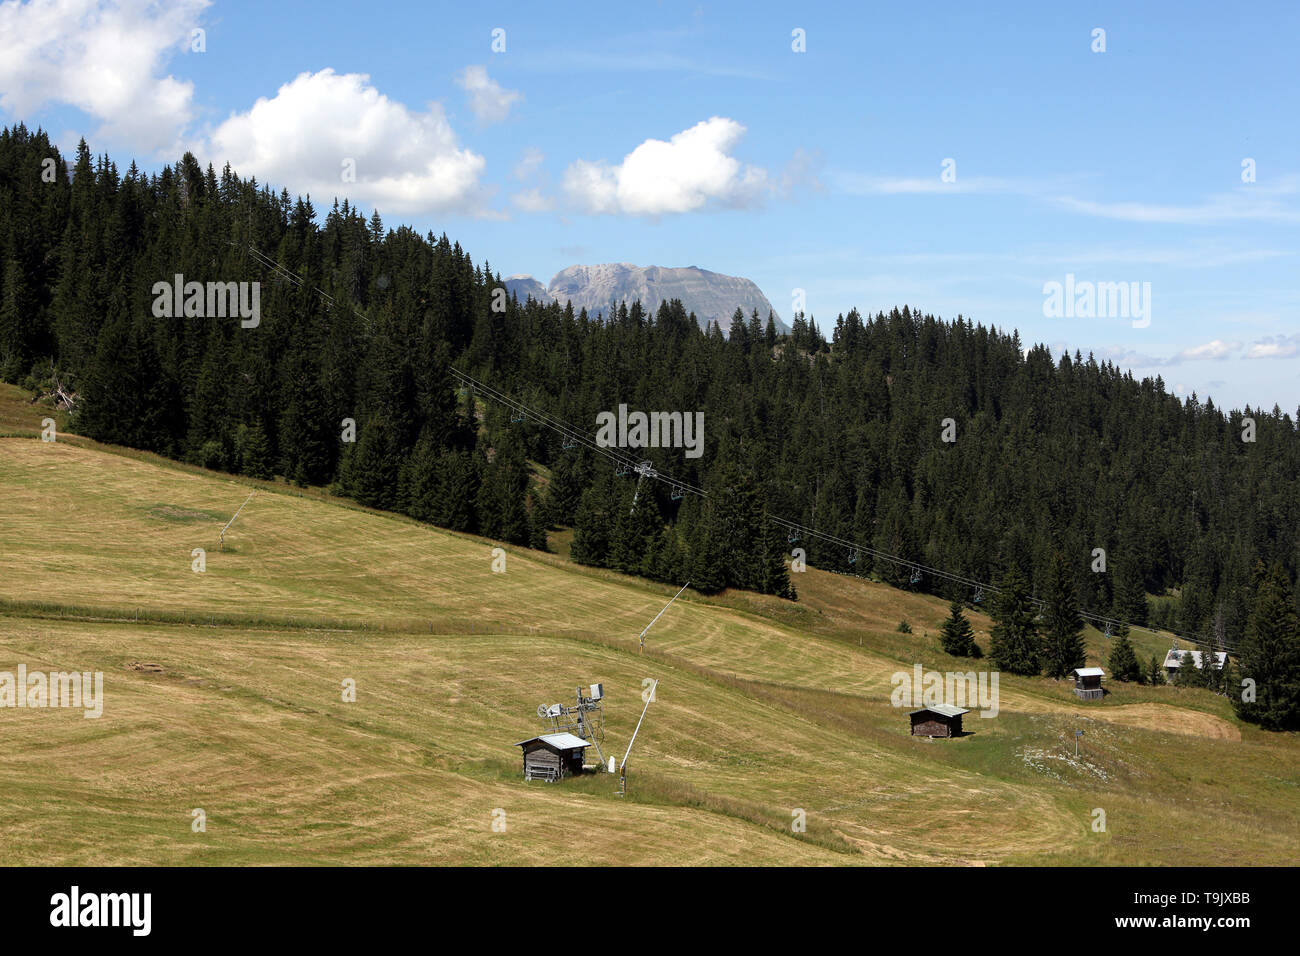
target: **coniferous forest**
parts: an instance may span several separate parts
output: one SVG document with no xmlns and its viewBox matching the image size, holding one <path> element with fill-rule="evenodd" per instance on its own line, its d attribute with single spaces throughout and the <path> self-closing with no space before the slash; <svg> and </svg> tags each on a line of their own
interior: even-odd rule
<svg viewBox="0 0 1300 956">
<path fill-rule="evenodd" d="M 93 155 L 85 143 L 66 160 L 43 133 L 19 125 L 0 134 L 0 378 L 47 394 L 57 384 L 75 399 L 73 427 L 86 436 L 233 473 L 329 487 L 366 505 L 523 546 L 545 548 L 548 530 L 572 526 L 574 560 L 713 592 L 730 586 L 798 599 L 786 562 L 793 545 L 768 514 L 977 581 L 1010 582 L 1012 591 L 1241 648 L 1242 665 L 1297 674 L 1295 577 L 1300 561 L 1300 438 L 1295 417 L 1278 408 L 1229 410 L 1077 353 L 1057 358 L 1010 332 L 901 307 L 822 322 L 796 314 L 787 336 L 767 316 L 736 314 L 729 329 L 701 329 L 676 301 L 649 315 L 636 303 L 603 321 L 562 306 L 507 300 L 503 311 L 492 308 L 501 276 L 445 235 L 422 234 L 337 202 L 327 208 L 185 157 L 154 175 Z M 631 509 L 635 478 L 617 476 L 605 460 L 458 387 L 451 366 L 592 433 L 597 413 L 618 408 L 705 413 L 704 455 L 686 459 L 680 449 L 643 449 L 656 468 L 711 493 L 674 499 L 667 485 L 648 483 Z M 155 317 L 153 286 L 178 274 L 191 282 L 261 282 L 259 325 L 246 329 L 237 318 Z M 812 538 L 799 542 L 813 566 L 970 601 L 973 595 Z M 995 659 L 1036 627 L 1053 636 L 1039 668 L 1066 673 L 1080 654 L 1075 620 L 1066 614 L 1035 623 L 1009 606 L 995 635 Z M 303 279 L 302 287 L 278 277 L 248 252 L 251 245 Z M 1300 703 L 1291 699 L 1264 723 L 1293 726 Z M 1105 551 L 1106 573 L 1093 573 L 1098 548 Z M 355 442 L 342 439 L 347 419 L 355 422 Z"/>
</svg>

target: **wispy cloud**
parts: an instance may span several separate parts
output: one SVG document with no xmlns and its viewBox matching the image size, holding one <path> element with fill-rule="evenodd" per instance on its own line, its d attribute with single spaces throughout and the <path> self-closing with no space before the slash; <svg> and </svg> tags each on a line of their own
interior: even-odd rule
<svg viewBox="0 0 1300 956">
<path fill-rule="evenodd" d="M 1222 360 L 1230 357 L 1241 349 L 1241 342 L 1230 342 L 1216 339 L 1206 343 L 1184 349 L 1175 355 L 1169 364 L 1175 364 L 1188 361 L 1207 360 Z"/>
<path fill-rule="evenodd" d="M 751 67 L 727 64 L 708 59 L 695 58 L 667 51 L 622 52 L 612 53 L 596 51 L 564 50 L 518 58 L 514 63 L 515 68 L 536 73 L 634 73 L 659 72 L 753 80 L 767 80 L 768 75 Z M 640 38 L 630 42 L 641 43 Z"/>
<path fill-rule="evenodd" d="M 1245 358 L 1249 359 L 1288 358 L 1293 358 L 1300 354 L 1300 334 L 1281 335 L 1266 337 L 1255 342 L 1246 350 Z"/>
<path fill-rule="evenodd" d="M 1097 357 L 1110 360 L 1119 365 L 1143 369 L 1172 367 L 1198 361 L 1224 361 L 1238 356 L 1243 343 L 1216 339 L 1211 341 L 1185 348 L 1170 356 L 1155 356 L 1122 346 L 1109 346 L 1093 350 Z"/>
<path fill-rule="evenodd" d="M 961 194 L 1001 194 L 1017 193 L 1030 196 L 1033 192 L 1032 186 L 1013 180 L 994 177 L 959 177 L 953 182 L 943 182 L 938 171 L 931 177 L 887 177 L 837 170 L 832 176 L 832 181 L 841 191 L 854 195 Z"/>
<path fill-rule="evenodd" d="M 1132 222 L 1195 225 L 1206 225 L 1237 221 L 1300 222 L 1300 208 L 1292 201 L 1300 192 L 1300 177 L 1292 175 L 1284 178 L 1273 185 L 1256 184 L 1244 185 L 1230 192 L 1213 195 L 1202 201 L 1188 205 L 1164 204 L 1137 201 L 1111 202 L 1081 199 L 1067 195 L 1051 197 L 1051 201 L 1068 210 L 1085 215 Z"/>
<path fill-rule="evenodd" d="M 489 76 L 486 67 L 479 65 L 472 65 L 465 68 L 456 78 L 457 84 L 466 91 L 471 110 L 480 124 L 487 125 L 500 122 L 506 119 L 512 106 L 524 98 L 520 92 L 504 88 Z"/>
<path fill-rule="evenodd" d="M 1289 174 L 1269 183 L 1244 184 L 1233 190 L 1212 195 L 1189 204 L 1159 203 L 1142 200 L 1109 201 L 1082 197 L 1063 189 L 1061 181 L 1040 181 L 1024 178 L 985 176 L 957 177 L 953 182 L 944 182 L 940 176 L 940 166 L 936 164 L 934 175 L 919 177 L 891 177 L 852 171 L 836 170 L 831 175 L 831 182 L 843 193 L 859 196 L 935 195 L 1012 195 L 1051 205 L 1081 215 L 1129 222 L 1192 225 L 1210 225 L 1238 221 L 1253 221 L 1287 223 L 1300 221 L 1300 175 Z"/>
</svg>

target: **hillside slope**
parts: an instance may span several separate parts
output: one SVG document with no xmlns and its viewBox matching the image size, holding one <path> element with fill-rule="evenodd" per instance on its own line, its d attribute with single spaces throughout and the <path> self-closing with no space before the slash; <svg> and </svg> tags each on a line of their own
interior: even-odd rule
<svg viewBox="0 0 1300 956">
<path fill-rule="evenodd" d="M 1298 741 L 1238 724 L 1225 701 L 1199 691 L 1116 686 L 1105 703 L 1084 705 L 1054 681 L 1003 677 L 997 718 L 967 717 L 968 737 L 936 743 L 909 737 L 905 712 L 890 705 L 891 674 L 913 668 L 969 669 L 937 651 L 934 633 L 946 610 L 940 601 L 814 570 L 800 576 L 800 604 L 736 593 L 710 601 L 688 594 L 657 623 L 639 656 L 636 637 L 672 591 L 512 547 L 505 573 L 492 573 L 492 543 L 270 484 L 251 483 L 64 438 L 57 443 L 0 438 L 0 670 L 103 670 L 106 701 L 100 720 L 69 711 L 0 708 L 0 821 L 16 863 L 362 862 L 367 863 L 1169 863 L 1290 862 L 1300 845 Z M 570 698 L 575 686 L 601 680 L 608 690 L 606 752 L 622 753 L 641 708 L 642 680 L 661 679 L 631 763 L 629 798 L 614 798 L 615 779 L 605 774 L 553 785 L 523 783 L 515 742 L 540 731 L 536 705 Z M 259 489 L 218 550 L 218 531 L 254 487 Z M 192 809 L 207 812 L 207 832 L 191 832 Z M 1091 831 L 1094 808 L 1107 811 L 1107 832 Z M 1074 728 L 1085 729 L 1081 759 L 1071 758 Z M 191 571 L 193 548 L 206 549 L 206 571 Z M 355 679 L 358 699 L 344 704 L 340 686 Z M 790 832 L 797 811 L 807 813 L 807 834 Z M 506 832 L 493 832 L 494 810 L 505 810 Z M 901 616 L 912 621 L 913 635 L 893 631 Z"/>
</svg>

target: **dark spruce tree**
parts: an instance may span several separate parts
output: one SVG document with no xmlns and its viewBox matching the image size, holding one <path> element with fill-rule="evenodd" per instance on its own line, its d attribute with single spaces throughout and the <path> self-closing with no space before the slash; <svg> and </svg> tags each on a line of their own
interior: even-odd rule
<svg viewBox="0 0 1300 956">
<path fill-rule="evenodd" d="M 1108 666 L 1114 679 L 1123 682 L 1145 682 L 1146 676 L 1139 662 L 1131 641 L 1129 627 L 1122 622 L 1115 631 L 1108 660 Z"/>
<path fill-rule="evenodd" d="M 951 656 L 979 658 L 982 654 L 976 642 L 973 627 L 963 613 L 963 606 L 960 601 L 955 600 L 950 603 L 949 616 L 941 626 L 940 641 L 942 649 Z"/>
<path fill-rule="evenodd" d="M 1172 682 L 1177 686 L 1186 687 L 1198 687 L 1203 686 L 1203 682 L 1200 669 L 1196 666 L 1196 662 L 1192 651 L 1183 651 L 1179 659 L 1179 666 L 1176 671 Z"/>
<path fill-rule="evenodd" d="M 1300 630 L 1289 578 L 1280 563 L 1274 563 L 1266 569 L 1260 568 L 1256 573 L 1252 608 L 1244 638 L 1239 648 L 1237 666 L 1241 681 L 1251 681 L 1250 686 L 1233 688 L 1231 693 L 1238 715 L 1269 730 L 1288 730 L 1300 727 Z"/>
<path fill-rule="evenodd" d="M 1053 558 L 1044 611 L 1042 650 L 1042 668 L 1047 676 L 1057 679 L 1065 677 L 1073 670 L 1084 666 L 1087 661 L 1083 637 L 1084 623 L 1078 612 L 1078 598 L 1074 578 L 1063 556 L 1058 552 Z"/>
<path fill-rule="evenodd" d="M 1149 608 L 1141 575 L 1137 565 L 1137 558 L 1130 552 L 1123 552 L 1116 560 L 1113 567 L 1113 616 L 1137 626 L 1147 626 Z"/>
<path fill-rule="evenodd" d="M 991 634 L 989 659 L 1002 670 L 1021 675 L 1038 675 L 1041 665 L 1041 652 L 1035 606 L 1031 599 L 1028 582 L 1023 573 L 1013 565 L 999 581 L 999 591 L 993 600 L 992 613 L 994 624 Z"/>
</svg>

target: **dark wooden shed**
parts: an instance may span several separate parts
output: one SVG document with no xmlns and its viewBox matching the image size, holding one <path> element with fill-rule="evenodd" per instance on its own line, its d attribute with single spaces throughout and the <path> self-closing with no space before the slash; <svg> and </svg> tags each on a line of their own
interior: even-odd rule
<svg viewBox="0 0 1300 956">
<path fill-rule="evenodd" d="M 553 782 L 582 772 L 584 755 L 589 742 L 566 731 L 531 738 L 515 745 L 522 747 L 524 776 L 526 780 L 541 779 Z"/>
<path fill-rule="evenodd" d="M 911 732 L 913 736 L 941 737 L 946 738 L 962 735 L 962 715 L 969 713 L 967 710 L 944 704 L 936 704 L 910 712 Z"/>
<path fill-rule="evenodd" d="M 1098 667 L 1086 667 L 1073 670 L 1075 681 L 1074 694 L 1082 699 L 1101 699 L 1104 695 L 1104 691 L 1101 686 L 1101 681 L 1105 671 Z"/>
</svg>

